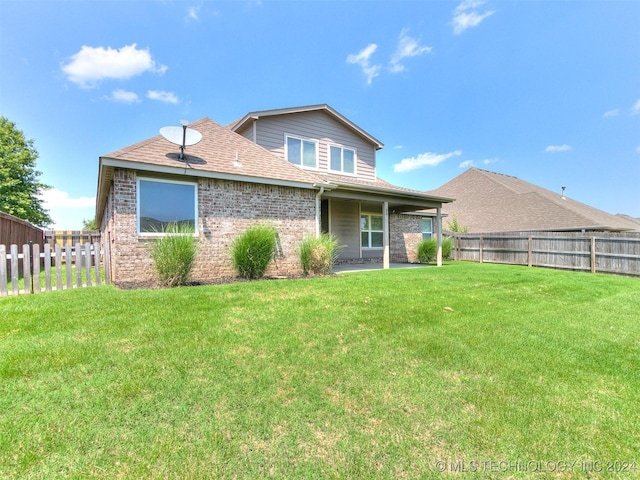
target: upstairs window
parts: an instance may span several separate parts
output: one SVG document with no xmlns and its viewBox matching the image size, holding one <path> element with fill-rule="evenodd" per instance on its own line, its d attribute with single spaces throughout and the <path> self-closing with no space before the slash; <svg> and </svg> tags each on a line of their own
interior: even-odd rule
<svg viewBox="0 0 640 480">
<path fill-rule="evenodd" d="M 332 171 L 350 174 L 355 174 L 355 151 L 351 149 L 334 146 L 330 146 L 330 170 Z"/>
<path fill-rule="evenodd" d="M 361 214 L 361 242 L 362 248 L 383 248 L 383 219 L 381 215 Z"/>
<path fill-rule="evenodd" d="M 147 234 L 161 234 L 166 231 L 168 226 L 175 223 L 191 227 L 197 234 L 197 184 L 188 182 L 156 179 L 147 179 L 139 178 L 137 183 L 138 223 L 138 233 L 142 235 Z"/>
<path fill-rule="evenodd" d="M 317 143 L 313 141 L 287 136 L 286 139 L 286 158 L 290 163 L 307 168 L 317 168 Z"/>
<path fill-rule="evenodd" d="M 423 240 L 431 239 L 433 235 L 433 222 L 432 218 L 428 217 L 424 217 L 421 219 L 422 225 L 422 236 Z"/>
</svg>

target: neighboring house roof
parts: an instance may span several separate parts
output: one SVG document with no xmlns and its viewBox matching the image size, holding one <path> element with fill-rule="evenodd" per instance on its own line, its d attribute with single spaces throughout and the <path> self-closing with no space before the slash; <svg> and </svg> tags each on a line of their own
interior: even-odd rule
<svg viewBox="0 0 640 480">
<path fill-rule="evenodd" d="M 167 174 L 213 178 L 314 189 L 324 187 L 328 191 L 340 190 L 362 192 L 377 195 L 387 195 L 424 204 L 450 202 L 452 198 L 442 198 L 422 192 L 395 186 L 381 179 L 371 182 L 363 181 L 356 178 L 324 173 L 300 168 L 227 128 L 220 125 L 208 118 L 204 118 L 188 125 L 202 134 L 202 139 L 199 143 L 186 147 L 183 160 L 179 158 L 180 148 L 159 135 L 100 157 L 96 209 L 96 221 L 101 222 L 115 167 Z"/>
<path fill-rule="evenodd" d="M 619 215 L 613 215 L 567 197 L 511 176 L 474 168 L 470 168 L 463 173 L 437 189 L 427 192 L 431 194 L 455 197 L 456 201 L 443 207 L 443 212 L 450 216 L 455 214 L 459 224 L 468 228 L 470 232 L 527 231 L 579 231 L 583 230 L 624 231 L 640 230 L 640 223 Z"/>
<path fill-rule="evenodd" d="M 234 131 L 240 131 L 248 124 L 262 117 L 275 116 L 317 111 L 323 111 L 330 115 L 349 129 L 355 132 L 365 138 L 369 142 L 375 146 L 376 150 L 382 149 L 384 145 L 380 141 L 352 122 L 328 105 L 326 103 L 317 105 L 294 107 L 250 112 L 239 120 L 232 123 L 227 126 Z"/>
</svg>

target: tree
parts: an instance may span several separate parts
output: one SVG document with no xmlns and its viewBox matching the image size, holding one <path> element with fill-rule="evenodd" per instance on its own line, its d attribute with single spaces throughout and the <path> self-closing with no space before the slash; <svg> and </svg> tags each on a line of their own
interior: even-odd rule
<svg viewBox="0 0 640 480">
<path fill-rule="evenodd" d="M 99 228 L 97 225 L 96 220 L 95 218 L 90 220 L 85 219 L 84 218 L 82 222 L 83 224 L 83 230 L 99 230 Z"/>
<path fill-rule="evenodd" d="M 33 140 L 26 140 L 22 131 L 16 129 L 15 124 L 3 116 L 0 116 L 0 211 L 7 213 L 28 221 L 37 226 L 45 227 L 53 223 L 48 211 L 43 208 L 42 201 L 39 197 L 42 191 L 52 187 L 39 182 L 40 172 L 36 170 L 36 161 L 38 157 L 38 153 L 33 144 Z"/>
<path fill-rule="evenodd" d="M 447 230 L 458 233 L 468 233 L 468 227 L 459 224 L 457 218 L 456 214 L 453 214 L 452 219 L 452 221 L 448 222 L 447 223 Z"/>
</svg>

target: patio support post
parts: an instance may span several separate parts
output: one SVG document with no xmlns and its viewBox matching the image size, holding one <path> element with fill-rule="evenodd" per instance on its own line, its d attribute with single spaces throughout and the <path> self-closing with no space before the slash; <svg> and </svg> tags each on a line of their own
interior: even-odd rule
<svg viewBox="0 0 640 480">
<path fill-rule="evenodd" d="M 389 244 L 389 215 L 388 202 L 384 202 L 383 205 L 383 269 L 389 269 L 390 265 Z"/>
<path fill-rule="evenodd" d="M 316 237 L 320 237 L 321 231 L 321 198 L 324 192 L 324 186 L 321 186 L 320 189 L 316 195 L 315 200 L 315 209 Z"/>
<path fill-rule="evenodd" d="M 442 225 L 442 220 L 441 207 L 437 207 L 436 221 L 438 230 L 437 241 L 437 266 L 440 267 L 442 266 L 442 236 L 443 232 Z"/>
</svg>

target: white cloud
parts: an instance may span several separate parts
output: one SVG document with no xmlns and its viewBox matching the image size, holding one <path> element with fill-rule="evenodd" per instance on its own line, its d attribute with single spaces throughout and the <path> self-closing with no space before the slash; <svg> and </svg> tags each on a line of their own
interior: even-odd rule
<svg viewBox="0 0 640 480">
<path fill-rule="evenodd" d="M 620 113 L 620 108 L 616 108 L 608 111 L 603 114 L 604 119 L 605 118 L 618 116 Z"/>
<path fill-rule="evenodd" d="M 155 63 L 148 49 L 137 49 L 135 43 L 118 49 L 83 46 L 80 51 L 72 56 L 70 62 L 61 67 L 69 80 L 82 88 L 95 88 L 103 79 L 114 79 L 125 80 L 148 71 L 162 75 L 168 67 Z"/>
<path fill-rule="evenodd" d="M 148 90 L 146 95 L 149 99 L 163 102 L 168 103 L 177 104 L 179 100 L 177 96 L 174 93 L 165 91 Z"/>
<path fill-rule="evenodd" d="M 198 6 L 192 6 L 187 9 L 187 13 L 185 19 L 188 20 L 192 20 L 197 21 L 199 18 L 199 13 L 200 7 Z"/>
<path fill-rule="evenodd" d="M 360 66 L 367 79 L 367 84 L 371 84 L 373 79 L 378 76 L 381 68 L 380 65 L 370 65 L 369 60 L 378 47 L 375 43 L 371 43 L 359 52 L 356 54 L 351 54 L 346 58 L 347 63 L 356 64 Z"/>
<path fill-rule="evenodd" d="M 552 153 L 562 152 L 569 151 L 573 148 L 572 147 L 566 144 L 562 144 L 564 145 L 550 145 L 545 148 L 545 152 Z"/>
<path fill-rule="evenodd" d="M 435 166 L 452 157 L 461 155 L 463 153 L 459 150 L 458 150 L 444 154 L 440 154 L 429 152 L 422 153 L 417 156 L 403 159 L 398 163 L 393 166 L 394 172 L 404 172 L 413 170 L 425 166 Z"/>
<path fill-rule="evenodd" d="M 634 105 L 631 109 L 631 113 L 634 114 L 639 114 L 640 112 L 640 98 Z"/>
<path fill-rule="evenodd" d="M 405 66 L 401 62 L 406 58 L 418 56 L 431 51 L 433 47 L 427 46 L 421 46 L 417 40 L 407 35 L 408 31 L 407 29 L 403 29 L 400 34 L 398 46 L 390 61 L 390 70 L 395 73 L 405 70 Z"/>
<path fill-rule="evenodd" d="M 484 159 L 482 162 L 483 165 L 488 165 L 499 162 L 499 158 L 492 158 L 490 159 Z"/>
<path fill-rule="evenodd" d="M 472 160 L 468 160 L 464 161 L 459 164 L 459 168 L 466 168 L 474 166 L 474 161 Z"/>
<path fill-rule="evenodd" d="M 40 197 L 43 201 L 44 207 L 48 209 L 57 207 L 76 208 L 84 208 L 88 207 L 95 208 L 96 197 L 82 197 L 74 198 L 70 197 L 68 193 L 55 188 L 51 188 L 46 190 L 41 193 Z"/>
<path fill-rule="evenodd" d="M 141 101 L 139 97 L 136 93 L 120 89 L 114 90 L 108 98 L 108 99 L 116 102 L 128 104 L 139 103 Z"/>
<path fill-rule="evenodd" d="M 459 35 L 467 29 L 477 26 L 488 17 L 495 13 L 495 10 L 491 10 L 480 13 L 476 9 L 484 4 L 484 0 L 465 0 L 454 9 L 453 25 L 454 34 Z"/>
</svg>

